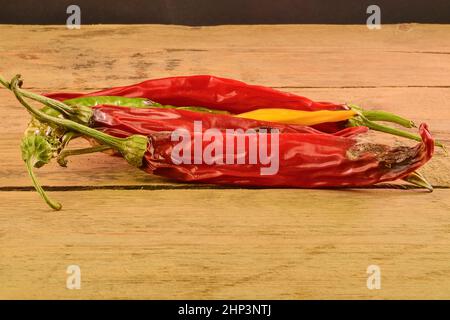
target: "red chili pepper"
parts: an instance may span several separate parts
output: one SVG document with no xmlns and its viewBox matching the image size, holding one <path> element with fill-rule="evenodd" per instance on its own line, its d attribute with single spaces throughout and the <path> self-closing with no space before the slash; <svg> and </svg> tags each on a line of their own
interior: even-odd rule
<svg viewBox="0 0 450 320">
<path fill-rule="evenodd" d="M 345 123 L 325 123 L 311 128 L 299 126 L 277 124 L 245 119 L 238 119 L 220 115 L 195 113 L 187 111 L 170 109 L 128 109 L 104 106 L 96 106 L 94 110 L 95 127 L 113 135 L 122 137 L 132 134 L 142 134 L 151 136 L 157 132 L 182 128 L 192 131 L 193 120 L 201 120 L 205 128 L 220 128 L 224 129 L 241 128 L 246 129 L 264 127 L 276 128 L 280 130 L 280 160 L 285 169 L 296 162 L 289 163 L 283 156 L 289 153 L 288 145 L 294 148 L 296 144 L 305 150 L 311 150 L 306 147 L 312 144 L 311 140 L 302 141 L 306 138 L 305 134 L 311 134 L 310 139 L 328 142 L 342 147 L 340 155 L 334 166 L 323 165 L 330 170 L 327 182 L 316 181 L 317 173 L 307 174 L 303 181 L 296 172 L 288 172 L 292 179 L 284 178 L 277 182 L 266 177 L 255 176 L 255 182 L 247 182 L 251 185 L 318 186 L 368 185 L 378 182 L 398 179 L 415 170 L 431 158 L 433 150 L 429 145 L 432 140 L 425 128 L 421 128 L 421 136 L 429 138 L 417 147 L 414 152 L 408 151 L 411 166 L 404 166 L 399 170 L 398 165 L 391 168 L 384 167 L 391 165 L 386 159 L 400 153 L 405 156 L 404 150 L 409 150 L 370 144 L 356 144 L 354 136 L 367 130 L 363 127 L 350 128 L 343 130 Z M 250 111 L 255 109 L 276 107 L 309 111 L 326 110 L 342 110 L 347 108 L 343 105 L 323 102 L 315 102 L 307 98 L 261 86 L 250 85 L 235 80 L 203 75 L 199 76 L 175 77 L 150 80 L 134 85 L 113 88 L 86 94 L 54 94 L 48 96 L 61 100 L 87 96 L 117 96 L 149 98 L 163 104 L 168 104 L 176 106 L 195 105 L 238 113 Z M 191 167 L 183 171 L 183 166 L 168 170 L 166 162 L 164 172 L 184 172 L 185 176 L 177 179 L 188 180 L 194 180 L 190 171 L 199 172 L 200 168 Z M 374 150 L 358 154 L 357 159 L 349 159 L 345 157 L 350 149 L 356 152 L 355 145 L 369 147 Z M 315 159 L 316 166 L 305 161 L 304 166 L 318 170 L 323 167 L 319 156 L 313 154 L 311 159 Z M 215 183 L 232 183 L 233 177 L 218 179 Z M 300 153 L 296 159 L 301 167 L 306 156 Z M 328 153 L 321 144 L 313 149 Z M 350 172 L 342 177 L 339 170 L 344 168 Z M 319 136 L 320 131 L 334 133 L 334 135 Z M 368 165 L 373 172 L 361 174 Z M 219 170 L 231 169 L 227 165 Z M 168 175 L 177 178 L 176 173 Z M 376 154 L 376 149 L 384 151 Z M 241 172 L 249 172 L 245 167 Z M 171 142 L 166 141 L 168 149 Z M 158 166 L 153 164 L 159 173 Z M 339 143 L 346 143 L 345 147 Z M 359 157 L 365 158 L 363 162 Z M 267 181 L 266 185 L 261 180 Z"/>
<path fill-rule="evenodd" d="M 118 137 L 125 137 L 134 134 L 149 136 L 149 146 L 145 156 L 143 169 L 154 174 L 183 181 L 192 181 L 216 184 L 247 186 L 292 187 L 326 187 L 349 186 L 368 186 L 379 182 L 395 180 L 406 176 L 420 167 L 432 157 L 435 142 L 429 133 L 426 125 L 421 125 L 420 130 L 422 142 L 413 147 L 392 147 L 359 141 L 358 135 L 368 130 L 364 127 L 349 128 L 334 134 L 322 133 L 307 127 L 287 125 L 267 126 L 267 123 L 251 120 L 234 118 L 220 115 L 202 114 L 180 110 L 133 109 L 108 106 L 94 107 L 94 126 L 99 130 Z M 279 130 L 279 169 L 275 175 L 261 175 L 261 169 L 268 166 L 260 164 L 249 164 L 249 136 L 245 136 L 246 143 L 245 152 L 246 164 L 219 164 L 175 164 L 171 157 L 173 149 L 179 142 L 171 140 L 172 131 L 181 128 L 188 130 L 191 140 L 188 150 L 194 150 L 194 140 L 202 139 L 193 130 L 194 120 L 202 120 L 202 130 L 213 128 L 220 129 L 223 142 L 227 139 L 225 129 L 242 128 L 240 129 L 274 128 Z M 212 142 L 201 140 L 202 151 Z M 235 160 L 239 155 L 235 149 L 232 156 Z M 228 154 L 223 150 L 224 159 Z M 190 162 L 194 162 L 193 153 Z M 269 133 L 268 142 L 272 139 Z"/>
<path fill-rule="evenodd" d="M 55 137 L 39 131 L 28 132 L 22 143 L 22 154 L 37 190 L 53 208 L 60 209 L 60 205 L 47 197 L 32 172 L 32 167 L 39 167 L 49 162 L 55 150 L 59 152 L 66 147 L 64 139 L 68 133 L 91 138 L 103 145 L 95 147 L 95 152 L 110 149 L 116 150 L 131 164 L 153 174 L 184 181 L 252 187 L 345 187 L 368 186 L 376 183 L 404 178 L 426 163 L 433 156 L 434 142 L 425 123 L 420 126 L 420 143 L 413 147 L 393 147 L 368 142 L 359 138 L 359 134 L 367 131 L 367 127 L 352 127 L 329 134 L 306 127 L 232 117 L 227 115 L 194 112 L 185 110 L 149 108 L 139 109 L 116 106 L 96 106 L 87 111 L 89 126 L 64 117 L 61 113 L 56 114 L 32 107 L 24 99 L 19 89 L 20 77 L 16 75 L 8 86 L 22 105 L 40 122 L 50 124 Z M 128 95 L 127 90 L 138 90 L 134 87 L 122 87 L 123 92 L 100 92 L 99 94 Z M 73 150 L 72 154 L 87 153 L 82 150 Z M 217 103 L 227 98 L 215 98 Z M 417 174 L 413 180 L 422 180 Z M 264 130 L 270 130 L 270 134 L 264 134 Z M 197 127 L 196 121 L 201 124 L 201 129 Z M 247 108 L 244 101 L 240 107 Z M 135 93 L 142 97 L 144 93 Z M 245 100 L 245 94 L 239 97 Z M 212 96 L 209 91 L 206 96 Z M 188 103 L 183 99 L 183 105 Z"/>
<path fill-rule="evenodd" d="M 359 116 L 346 121 L 328 122 L 313 125 L 313 127 L 323 132 L 333 133 L 343 129 L 348 126 L 363 125 L 375 130 L 397 135 L 420 141 L 418 136 L 414 136 L 404 131 L 375 123 L 369 120 L 394 122 L 409 128 L 415 126 L 413 122 L 393 114 L 376 110 L 368 111 L 354 105 L 350 106 L 326 102 L 316 102 L 304 97 L 266 87 L 247 84 L 237 80 L 221 78 L 207 75 L 198 75 L 196 76 L 185 76 L 148 80 L 140 83 L 122 87 L 118 87 L 85 94 L 73 93 L 60 93 L 48 94 L 48 97 L 60 100 L 91 97 L 121 97 L 145 99 L 153 100 L 161 104 L 182 107 L 191 106 L 200 107 L 229 112 L 233 114 L 240 114 L 259 109 L 271 108 L 280 109 L 292 109 L 304 111 L 347 110 L 351 109 L 358 112 Z"/>
<path fill-rule="evenodd" d="M 47 94 L 48 97 L 59 100 L 63 100 L 86 96 L 112 96 L 135 97 L 143 97 L 165 104 L 179 106 L 193 105 L 228 111 L 235 113 L 241 113 L 261 108 L 283 108 L 309 111 L 328 110 L 343 110 L 346 106 L 325 102 L 316 102 L 304 97 L 262 86 L 246 84 L 240 81 L 207 75 L 196 75 L 194 76 L 182 76 L 148 80 L 132 85 L 107 89 L 86 94 L 74 93 L 61 93 Z"/>
<path fill-rule="evenodd" d="M 75 98 L 93 96 L 115 96 L 147 98 L 162 104 L 177 106 L 197 106 L 228 111 L 232 113 L 242 113 L 261 108 L 282 108 L 308 111 L 329 110 L 345 110 L 347 106 L 326 102 L 316 102 L 304 97 L 262 86 L 252 85 L 240 81 L 207 75 L 198 75 L 194 76 L 182 76 L 148 80 L 140 83 L 121 87 L 117 87 L 85 94 L 77 93 L 52 93 L 45 96 L 61 101 Z M 325 132 L 335 132 L 345 128 L 345 122 L 338 122 L 334 123 L 326 123 L 314 126 L 319 130 Z"/>
<path fill-rule="evenodd" d="M 155 132 L 164 131 L 171 131 L 182 128 L 192 131 L 193 127 L 194 121 L 201 121 L 204 128 L 233 129 L 241 128 L 245 130 L 250 129 L 270 128 L 277 129 L 282 133 L 300 133 L 323 134 L 322 132 L 307 126 L 285 124 L 233 117 L 226 115 L 195 112 L 184 110 L 166 108 L 148 108 L 140 109 L 101 105 L 92 107 L 93 111 L 92 123 L 93 127 L 98 128 L 116 136 L 127 136 L 131 134 L 141 134 L 148 135 Z M 351 127 L 334 133 L 337 135 L 346 136 L 366 132 L 369 128 L 360 126 L 358 127 Z"/>
</svg>

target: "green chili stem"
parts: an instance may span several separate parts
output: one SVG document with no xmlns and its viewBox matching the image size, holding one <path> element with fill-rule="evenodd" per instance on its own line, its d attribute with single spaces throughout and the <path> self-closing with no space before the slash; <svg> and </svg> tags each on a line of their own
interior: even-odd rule
<svg viewBox="0 0 450 320">
<path fill-rule="evenodd" d="M 106 151 L 106 150 L 110 150 L 112 148 L 110 146 L 100 145 L 96 146 L 87 148 L 76 149 L 70 150 L 64 150 L 59 154 L 57 158 L 57 162 L 62 166 L 65 167 L 67 164 L 67 160 L 65 159 L 69 156 L 79 155 L 92 153 Z"/>
<path fill-rule="evenodd" d="M 374 121 L 382 121 L 395 123 L 407 128 L 411 128 L 416 127 L 415 123 L 412 121 L 404 118 L 392 113 L 379 110 L 365 110 L 361 113 L 369 120 Z"/>
<path fill-rule="evenodd" d="M 360 115 L 353 118 L 348 121 L 350 126 L 365 126 L 373 130 L 390 134 L 410 139 L 417 141 L 423 141 L 419 135 L 415 134 L 395 128 L 390 127 L 373 122 L 364 117 L 365 116 Z M 440 141 L 435 141 L 435 145 L 445 149 L 444 145 Z"/>
<path fill-rule="evenodd" d="M 58 111 L 68 116 L 70 116 L 74 114 L 73 110 L 65 104 L 53 99 L 27 91 L 17 86 L 16 90 L 20 92 L 23 96 L 42 103 L 57 110 Z M 11 83 L 9 83 L 0 76 L 0 83 L 5 87 L 8 89 L 12 90 Z"/>
<path fill-rule="evenodd" d="M 399 136 L 418 141 L 422 141 L 421 137 L 415 134 L 405 131 L 378 124 L 371 121 L 364 121 L 364 124 L 370 129 L 395 135 Z"/>
<path fill-rule="evenodd" d="M 41 95 L 36 94 L 20 88 L 16 89 L 25 97 L 39 102 L 60 112 L 65 115 L 69 117 L 71 117 L 75 114 L 73 109 L 61 102 Z"/>
<path fill-rule="evenodd" d="M 40 185 L 34 173 L 33 168 L 33 164 L 31 160 L 32 159 L 28 159 L 25 161 L 27 170 L 32 180 L 34 186 L 36 190 L 48 205 L 55 210 L 59 210 L 63 207 L 62 206 L 61 204 L 49 198 L 44 190 Z"/>
<path fill-rule="evenodd" d="M 422 141 L 421 137 L 419 135 L 415 134 L 405 131 L 394 128 L 389 127 L 382 125 L 369 121 L 364 124 L 370 129 L 395 135 L 399 136 L 418 141 Z M 435 141 L 435 145 L 445 149 L 444 145 L 440 142 L 439 141 Z"/>
<path fill-rule="evenodd" d="M 4 79 L 4 78 L 0 76 L 0 84 L 4 86 L 5 88 L 10 89 L 10 83 Z"/>
<path fill-rule="evenodd" d="M 54 117 L 44 113 L 39 110 L 32 107 L 22 98 L 20 91 L 16 90 L 20 76 L 15 76 L 11 82 L 11 88 L 19 102 L 35 117 L 40 121 L 52 123 L 61 127 L 72 130 L 93 138 L 121 152 L 125 159 L 131 164 L 138 167 L 142 165 L 142 161 L 148 142 L 147 137 L 140 135 L 135 135 L 125 138 L 120 138 L 114 137 L 76 122 L 68 119 Z"/>
<path fill-rule="evenodd" d="M 69 131 L 62 136 L 61 141 L 61 148 L 64 149 L 72 140 L 81 136 L 78 132 L 70 131 Z"/>
<path fill-rule="evenodd" d="M 410 120 L 389 112 L 378 110 L 365 110 L 359 106 L 352 104 L 347 104 L 347 106 L 365 117 L 369 120 L 374 121 L 382 121 L 395 123 L 407 128 L 417 127 L 414 122 Z"/>
<path fill-rule="evenodd" d="M 89 124 L 93 113 L 91 109 L 83 106 L 77 107 L 71 107 L 60 101 L 46 97 L 42 95 L 36 94 L 20 88 L 20 83 L 16 87 L 16 89 L 21 95 L 25 97 L 41 103 L 51 108 L 56 110 L 72 120 L 86 124 Z M 12 90 L 11 82 L 9 83 L 0 77 L 0 83 L 8 89 Z"/>
</svg>

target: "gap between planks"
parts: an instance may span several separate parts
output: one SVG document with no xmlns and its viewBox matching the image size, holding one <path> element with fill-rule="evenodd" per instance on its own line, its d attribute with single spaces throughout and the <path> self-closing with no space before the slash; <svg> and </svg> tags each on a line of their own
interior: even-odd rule
<svg viewBox="0 0 450 320">
<path fill-rule="evenodd" d="M 384 85 L 372 86 L 369 85 L 365 86 L 270 86 L 270 88 L 275 89 L 281 89 L 285 90 L 294 89 L 374 89 L 381 88 L 379 89 L 388 88 L 398 89 L 407 88 L 431 88 L 446 89 L 450 88 L 450 85 L 391 85 Z M 26 87 L 26 90 L 38 90 L 44 92 L 55 92 L 61 90 L 69 90 L 66 92 L 71 92 L 88 93 L 86 91 L 96 91 L 108 89 L 117 86 L 107 87 L 85 87 L 81 88 L 65 87 L 54 88 L 36 87 Z M 8 90 L 1 86 L 0 90 Z M 145 79 L 141 81 L 150 80 L 151 79 Z"/>
<path fill-rule="evenodd" d="M 62 192 L 81 191 L 110 190 L 190 190 L 281 190 L 318 190 L 316 191 L 325 190 L 336 190 L 369 189 L 385 189 L 420 190 L 427 191 L 424 189 L 414 185 L 381 183 L 377 185 L 360 187 L 340 188 L 320 188 L 316 189 L 306 188 L 269 188 L 247 187 L 241 187 L 208 185 L 187 185 L 183 184 L 177 185 L 178 184 L 162 185 L 116 185 L 94 186 L 84 185 L 86 186 L 42 186 L 45 190 L 50 192 L 55 191 Z M 0 192 L 34 192 L 35 188 L 32 186 L 0 186 Z M 434 185 L 433 189 L 450 189 L 450 186 L 442 185 Z"/>
</svg>

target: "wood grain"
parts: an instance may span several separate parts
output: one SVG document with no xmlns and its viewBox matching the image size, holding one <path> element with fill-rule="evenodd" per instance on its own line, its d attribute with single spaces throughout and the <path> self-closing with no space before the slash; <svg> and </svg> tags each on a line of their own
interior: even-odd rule
<svg viewBox="0 0 450 320">
<path fill-rule="evenodd" d="M 415 190 L 377 190 L 317 191 L 292 190 L 180 190 L 71 192 L 69 198 L 66 192 L 51 193 L 55 198 L 64 199 L 64 210 L 57 213 L 50 212 L 38 203 L 38 195 L 32 192 L 12 192 L 2 196 L 1 235 L 1 249 L 0 297 L 5 298 L 72 298 L 227 299 L 234 298 L 283 299 L 350 298 L 355 299 L 392 298 L 449 298 L 450 242 L 449 190 L 437 190 L 431 194 Z M 66 267 L 73 264 L 81 266 L 81 290 L 66 290 Z M 382 279 L 381 290 L 368 290 L 366 268 L 372 264 L 380 265 Z"/>
<path fill-rule="evenodd" d="M 426 87 L 433 86 L 450 87 L 450 80 L 447 76 L 450 72 L 450 25 L 425 25 L 403 24 L 399 25 L 384 25 L 380 31 L 369 30 L 364 26 L 308 26 L 302 25 L 280 26 L 230 26 L 202 27 L 118 25 L 84 26 L 80 29 L 69 30 L 62 26 L 0 26 L 2 37 L 0 49 L 3 54 L 2 73 L 10 76 L 20 72 L 27 80 L 28 87 L 77 89 L 106 87 L 140 81 L 144 79 L 185 74 L 211 74 L 239 79 L 275 87 L 312 87 L 410 86 Z"/>
<path fill-rule="evenodd" d="M 449 263 L 450 253 L 450 180 L 450 160 L 441 151 L 421 170 L 438 189 L 432 194 L 416 190 L 361 189 L 349 190 L 295 190 L 197 189 L 145 174 L 116 159 L 103 155 L 74 158 L 66 170 L 53 164 L 37 171 L 43 184 L 70 191 L 50 192 L 51 196 L 63 202 L 64 210 L 55 214 L 48 210 L 34 191 L 10 191 L 32 187 L 21 162 L 18 146 L 29 116 L 6 89 L 0 89 L 0 107 L 4 110 L 0 136 L 0 298 L 20 299 L 55 298 L 214 299 L 225 298 L 310 299 L 315 298 L 350 299 L 450 298 Z M 119 26 L 82 26 L 81 30 L 68 30 L 61 26 L 0 26 L 0 74 L 8 78 L 20 72 L 25 77 L 25 87 L 36 92 L 61 91 L 90 91 L 112 86 L 134 83 L 148 78 L 187 74 L 213 74 L 274 87 L 323 101 L 352 102 L 369 109 L 386 109 L 429 124 L 435 137 L 450 144 L 450 25 L 383 25 L 382 30 L 370 31 L 364 26 L 332 26 L 320 25 L 191 27 L 147 25 Z M 65 288 L 66 269 L 69 264 L 80 265 L 82 272 L 82 290 L 69 290 Z M 382 273 L 382 290 L 367 290 L 366 270 L 369 264 L 379 265 Z M 123 187 L 136 188 L 142 187 L 153 190 L 118 190 Z M 95 190 L 73 192 L 71 188 Z"/>
</svg>

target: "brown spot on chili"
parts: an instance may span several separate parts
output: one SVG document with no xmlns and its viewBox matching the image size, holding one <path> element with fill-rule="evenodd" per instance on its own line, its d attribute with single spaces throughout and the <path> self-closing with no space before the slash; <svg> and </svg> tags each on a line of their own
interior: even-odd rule
<svg viewBox="0 0 450 320">
<path fill-rule="evenodd" d="M 416 147 L 409 147 L 401 146 L 393 148 L 386 145 L 377 144 L 371 143 L 359 143 L 354 146 L 347 151 L 347 157 L 351 160 L 356 160 L 362 157 L 366 154 L 373 155 L 379 162 L 381 166 L 386 168 L 393 169 L 403 167 L 412 163 L 416 161 L 418 151 Z"/>
</svg>

